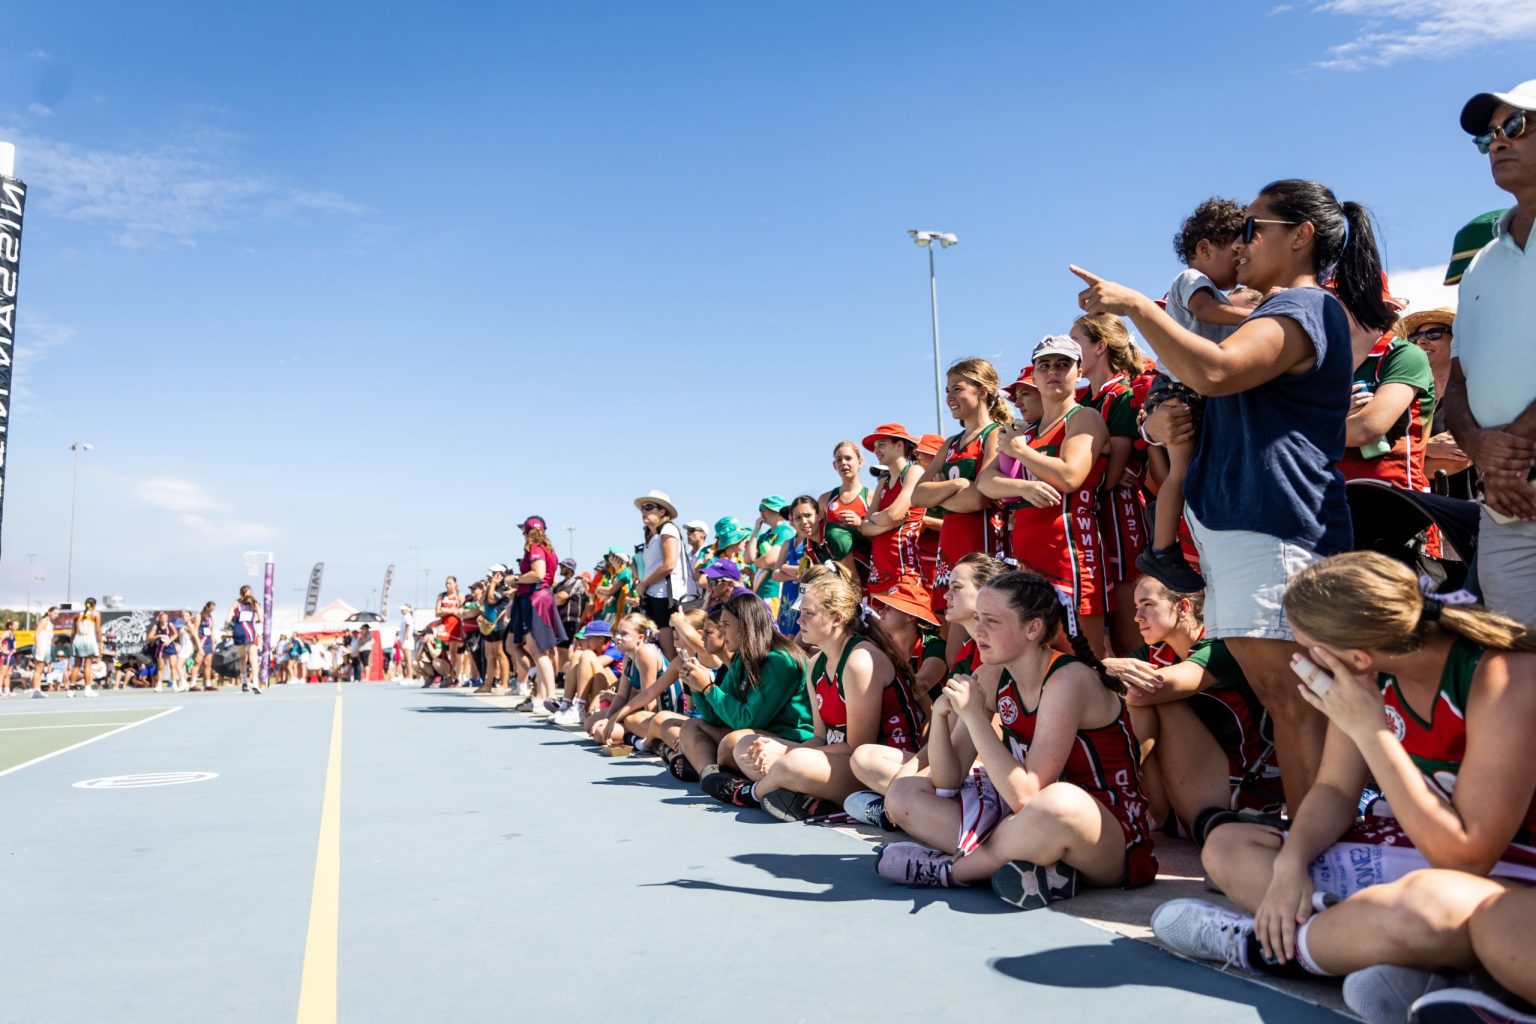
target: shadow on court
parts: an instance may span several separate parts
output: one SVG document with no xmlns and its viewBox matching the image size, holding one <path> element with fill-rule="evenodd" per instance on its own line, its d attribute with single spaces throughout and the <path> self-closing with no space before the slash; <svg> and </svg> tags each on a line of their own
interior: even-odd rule
<svg viewBox="0 0 1536 1024">
<path fill-rule="evenodd" d="M 1170 989 L 1252 1007 L 1265 1024 L 1289 1024 L 1312 1021 L 1339 1021 L 1340 1015 L 1320 1006 L 1306 1004 L 1255 984 L 1233 984 L 1235 979 L 1212 969 L 1186 963 L 1157 948 L 1129 938 L 1118 937 L 1107 945 L 1087 945 L 1052 949 L 1038 953 L 996 959 L 990 963 L 994 970 L 1008 977 L 1031 984 L 1070 989 L 1108 989 L 1130 986 Z"/>
<path fill-rule="evenodd" d="M 506 709 L 469 704 L 456 706 L 446 705 L 415 707 L 403 709 L 416 713 L 462 713 L 485 714 L 507 714 Z"/>
<path fill-rule="evenodd" d="M 740 886 L 693 879 L 683 879 L 646 885 L 732 893 L 799 902 L 821 903 L 878 901 L 912 903 L 911 914 L 938 903 L 960 913 L 986 915 L 1016 913 L 983 889 L 912 889 L 896 885 L 874 874 L 874 857 L 865 852 L 844 854 L 792 854 L 758 853 L 738 855 L 732 858 L 735 862 L 758 868 L 776 878 L 823 887 L 819 892 Z M 791 827 L 760 815 L 757 819 Z"/>
</svg>

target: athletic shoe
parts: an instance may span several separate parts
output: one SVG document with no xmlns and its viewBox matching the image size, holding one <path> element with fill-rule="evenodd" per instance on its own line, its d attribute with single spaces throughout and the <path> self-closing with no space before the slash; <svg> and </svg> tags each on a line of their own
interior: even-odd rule
<svg viewBox="0 0 1536 1024">
<path fill-rule="evenodd" d="M 1421 996 L 1412 1006 L 1407 1017 L 1408 1024 L 1536 1024 L 1536 1014 L 1510 1006 L 1510 1002 L 1517 1001 L 1515 997 L 1505 994 L 1498 996 L 1465 988 L 1447 988 Z"/>
<path fill-rule="evenodd" d="M 718 768 L 715 772 L 703 776 L 700 781 L 701 789 L 710 796 L 725 804 L 738 807 L 758 807 L 761 803 L 750 793 L 751 783 L 739 775 Z"/>
<path fill-rule="evenodd" d="M 531 717 L 538 718 L 548 718 L 554 714 L 540 702 L 535 702 L 526 710 Z"/>
<path fill-rule="evenodd" d="M 1149 546 L 1136 558 L 1136 566 L 1144 573 L 1156 579 L 1175 592 L 1191 593 L 1205 589 L 1205 579 L 1188 564 L 1180 546 L 1177 542 L 1166 549 Z"/>
<path fill-rule="evenodd" d="M 843 809 L 850 817 L 859 822 L 873 826 L 889 832 L 899 831 L 897 827 L 885 813 L 884 796 L 869 790 L 863 790 L 852 794 L 843 801 Z"/>
<path fill-rule="evenodd" d="M 787 822 L 804 821 L 810 818 L 819 816 L 837 808 L 836 803 L 807 794 L 796 793 L 788 790 L 778 790 L 762 798 L 760 806 L 776 819 Z"/>
<path fill-rule="evenodd" d="M 1451 980 L 1439 973 L 1395 965 L 1377 965 L 1347 974 L 1343 984 L 1343 997 L 1348 1007 L 1369 1024 L 1401 1024 L 1407 1017 L 1411 1007 L 1421 996 L 1446 988 Z"/>
<path fill-rule="evenodd" d="M 581 726 L 583 718 L 573 706 L 553 714 L 549 718 L 550 724 L 566 728 L 577 727 Z"/>
<path fill-rule="evenodd" d="M 1051 903 L 1072 898 L 1078 892 L 1080 881 L 1078 871 L 1064 863 L 1045 865 L 1019 860 L 1006 864 L 994 873 L 991 880 L 992 891 L 1006 903 L 1023 910 L 1041 909 Z"/>
<path fill-rule="evenodd" d="M 1235 966 L 1248 973 L 1259 973 L 1247 961 L 1246 944 L 1253 931 L 1253 918 L 1228 911 L 1206 901 L 1186 898 L 1164 902 L 1151 914 L 1151 927 L 1158 940 L 1170 950 L 1185 957 L 1220 962 L 1224 968 Z"/>
<path fill-rule="evenodd" d="M 654 756 L 650 750 L 646 741 L 643 738 L 633 741 L 633 749 L 635 754 L 641 756 Z"/>
<path fill-rule="evenodd" d="M 876 870 L 879 875 L 892 881 L 915 887 L 937 887 L 948 888 L 956 884 L 952 877 L 953 859 L 948 855 L 915 842 L 900 842 L 876 847 Z"/>
<path fill-rule="evenodd" d="M 557 714 L 569 707 L 559 700 L 552 698 L 547 698 L 539 703 L 552 714 Z"/>
<path fill-rule="evenodd" d="M 44 699 L 47 695 L 39 689 L 33 689 L 30 694 L 31 697 L 35 699 Z"/>
</svg>

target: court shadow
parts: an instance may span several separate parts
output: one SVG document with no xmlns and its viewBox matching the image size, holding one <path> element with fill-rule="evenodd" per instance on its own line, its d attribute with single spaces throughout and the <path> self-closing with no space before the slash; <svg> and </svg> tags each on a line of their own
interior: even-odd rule
<svg viewBox="0 0 1536 1024">
<path fill-rule="evenodd" d="M 616 778 L 611 779 L 595 780 L 592 784 L 597 786 L 630 787 L 676 791 L 680 784 L 668 773 L 662 773 L 655 776 Z"/>
<path fill-rule="evenodd" d="M 467 705 L 451 706 L 442 705 L 404 708 L 404 710 L 416 713 L 461 713 L 484 714 L 507 714 L 507 709 L 477 705 Z"/>
<path fill-rule="evenodd" d="M 1320 1005 L 1289 996 L 1244 977 L 1224 974 L 1220 971 L 1180 959 L 1148 943 L 1119 936 L 1109 943 L 1056 948 L 1032 954 L 994 959 L 990 965 L 1001 974 L 1027 983 L 1059 988 L 1106 989 L 1133 986 L 1171 989 L 1252 1008 L 1266 1024 L 1305 1024 L 1309 1022 L 1338 1022 L 1342 1016 Z"/>
<path fill-rule="evenodd" d="M 726 892 L 799 902 L 821 903 L 878 900 L 912 904 L 910 913 L 915 914 L 932 905 L 941 904 L 963 914 L 1003 914 L 1017 912 L 996 899 L 986 887 L 950 889 L 914 889 L 896 885 L 874 874 L 874 857 L 866 852 L 845 854 L 794 854 L 760 853 L 738 855 L 732 860 L 759 869 L 776 878 L 824 887 L 819 891 L 811 892 L 735 885 L 692 879 L 680 879 L 646 885 Z M 763 814 L 758 820 L 789 827 Z"/>
</svg>

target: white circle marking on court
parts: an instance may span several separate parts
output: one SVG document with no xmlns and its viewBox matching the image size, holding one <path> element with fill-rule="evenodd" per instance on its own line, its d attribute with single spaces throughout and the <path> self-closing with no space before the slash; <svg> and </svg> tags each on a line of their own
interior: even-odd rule
<svg viewBox="0 0 1536 1024">
<path fill-rule="evenodd" d="M 92 789 L 122 789 L 158 787 L 207 781 L 218 777 L 218 773 L 208 772 L 162 772 L 105 777 L 85 780 L 73 783 L 73 788 Z"/>
</svg>

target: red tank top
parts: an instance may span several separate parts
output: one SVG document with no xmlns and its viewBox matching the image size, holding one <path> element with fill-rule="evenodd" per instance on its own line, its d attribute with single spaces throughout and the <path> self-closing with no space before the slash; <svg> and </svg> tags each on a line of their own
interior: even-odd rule
<svg viewBox="0 0 1536 1024">
<path fill-rule="evenodd" d="M 1097 490 L 1107 464 L 1107 457 L 1101 454 L 1095 460 L 1087 477 L 1077 489 L 1066 494 L 1059 504 L 1041 507 L 1024 504 L 1015 507 L 1012 514 L 1012 547 L 1014 556 L 1022 566 L 1034 569 L 1054 581 L 1072 580 L 1083 573 L 1084 566 L 1099 567 L 1102 542 L 1096 516 Z M 1031 448 L 1045 455 L 1058 457 L 1067 432 L 1070 419 L 1086 407 L 1073 406 L 1044 436 L 1035 437 L 1038 424 L 1027 427 L 1023 435 Z M 1025 478 L 1034 477 L 1024 469 Z"/>
<path fill-rule="evenodd" d="M 1104 805 L 1123 809 L 1132 821 L 1145 810 L 1145 799 L 1141 793 L 1138 748 L 1125 703 L 1121 700 L 1118 718 L 1103 727 L 1077 730 L 1071 751 L 1059 779 L 1078 786 Z M 997 695 L 998 714 L 1005 731 L 1005 737 L 1015 758 L 1022 764 L 1033 741 L 1038 707 L 1027 709 L 1021 691 L 1005 668 L 1001 673 Z M 1060 667 L 1081 662 L 1074 657 L 1051 651 L 1051 660 L 1047 666 L 1041 688 L 1042 699 L 1050 678 Z"/>
<path fill-rule="evenodd" d="M 902 522 L 893 529 L 870 538 L 870 574 L 869 583 L 872 588 L 887 586 L 904 577 L 921 577 L 919 544 L 925 512 L 924 508 L 910 507 Z M 891 480 L 879 484 L 875 498 L 880 511 L 890 508 L 901 492 L 900 481 Z M 923 473 L 919 466 L 909 463 L 902 473 Z"/>
<path fill-rule="evenodd" d="M 881 718 L 878 743 L 914 753 L 919 745 L 920 720 L 909 682 L 898 671 L 884 688 L 881 698 Z M 841 675 L 849 655 L 861 641 L 849 640 L 842 651 L 834 678 L 828 676 L 826 654 L 820 654 L 812 668 L 817 710 L 827 729 L 827 743 L 846 742 L 847 709 L 841 686 Z"/>
</svg>

